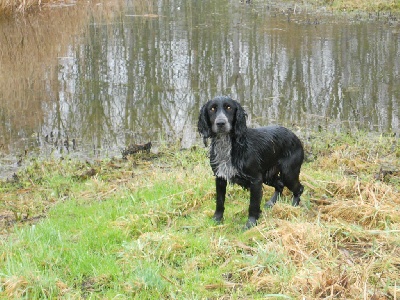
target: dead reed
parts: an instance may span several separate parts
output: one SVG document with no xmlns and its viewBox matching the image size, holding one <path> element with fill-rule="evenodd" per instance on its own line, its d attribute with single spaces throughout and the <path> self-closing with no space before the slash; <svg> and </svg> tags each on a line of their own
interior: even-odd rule
<svg viewBox="0 0 400 300">
<path fill-rule="evenodd" d="M 0 14 L 3 15 L 9 15 L 15 13 L 25 13 L 33 9 L 37 9 L 49 3 L 64 3 L 64 1 L 50 0 L 8 0 L 10 1 L 5 0 L 1 0 L 0 3 Z"/>
<path fill-rule="evenodd" d="M 15 14 L 22 15 L 29 13 L 34 13 L 34 12 L 49 8 L 59 8 L 72 7 L 77 5 L 76 1 L 68 0 L 0 0 L 0 16 L 7 16 Z M 147 13 L 152 9 L 153 4 L 153 0 L 134 0 L 134 6 L 145 9 Z M 119 5 L 121 1 L 115 0 L 117 1 L 109 1 L 106 3 L 102 3 L 104 7 Z M 79 5 L 84 6 L 88 4 L 82 1 Z M 99 3 L 102 1 L 94 1 Z"/>
</svg>

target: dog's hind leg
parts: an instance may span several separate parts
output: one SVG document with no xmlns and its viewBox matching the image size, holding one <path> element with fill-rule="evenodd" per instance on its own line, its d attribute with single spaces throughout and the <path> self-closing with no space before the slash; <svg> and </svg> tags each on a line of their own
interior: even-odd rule
<svg viewBox="0 0 400 300">
<path fill-rule="evenodd" d="M 294 206 L 298 206 L 300 202 L 300 197 L 302 194 L 304 189 L 303 185 L 301 185 L 298 181 L 298 184 L 295 190 L 294 192 L 293 190 L 293 198 L 292 205 Z"/>
<path fill-rule="evenodd" d="M 269 185 L 275 188 L 275 191 L 273 195 L 270 199 L 265 205 L 264 208 L 272 208 L 278 199 L 282 194 L 284 187 L 284 185 L 279 176 L 276 176 L 272 182 L 267 185 Z"/>
<path fill-rule="evenodd" d="M 285 186 L 293 193 L 293 197 L 292 204 L 294 206 L 298 206 L 300 202 L 300 196 L 302 195 L 304 188 L 302 184 L 300 183 L 299 178 L 301 166 L 304 158 L 304 153 L 302 148 L 299 148 L 290 155 L 292 156 L 287 157 L 285 161 L 281 163 L 281 178 Z"/>
<path fill-rule="evenodd" d="M 282 176 L 282 177 L 284 185 L 293 193 L 293 197 L 292 204 L 294 206 L 298 206 L 300 202 L 300 196 L 302 195 L 304 188 L 302 184 L 300 183 L 299 178 L 300 168 L 298 167 L 296 171 L 296 169 L 291 172 L 292 173 L 286 174 L 281 174 L 285 176 Z"/>
</svg>

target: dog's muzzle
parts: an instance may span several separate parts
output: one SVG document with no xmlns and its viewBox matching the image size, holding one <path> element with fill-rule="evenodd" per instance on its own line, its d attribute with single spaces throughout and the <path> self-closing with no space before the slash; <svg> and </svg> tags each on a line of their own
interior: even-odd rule
<svg viewBox="0 0 400 300">
<path fill-rule="evenodd" d="M 216 133 L 227 133 L 231 130 L 231 126 L 228 119 L 225 114 L 221 113 L 219 113 L 216 118 L 212 127 L 212 130 Z"/>
</svg>

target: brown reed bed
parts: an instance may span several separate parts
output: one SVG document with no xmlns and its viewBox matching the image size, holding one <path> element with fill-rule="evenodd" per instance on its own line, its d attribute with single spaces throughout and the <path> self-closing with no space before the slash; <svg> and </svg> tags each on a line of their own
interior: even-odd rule
<svg viewBox="0 0 400 300">
<path fill-rule="evenodd" d="M 56 10 L 60 8 L 68 8 L 76 6 L 80 6 L 95 5 L 96 3 L 100 3 L 105 7 L 115 6 L 117 4 L 121 4 L 121 2 L 117 0 L 104 2 L 100 1 L 92 1 L 90 2 L 80 1 L 64 0 L 0 0 L 0 16 L 25 15 L 38 12 L 42 12 L 43 10 L 52 9 Z M 151 10 L 148 9 L 153 7 L 153 0 L 137 0 L 132 4 L 136 7 L 145 8 L 147 13 Z"/>
<path fill-rule="evenodd" d="M 1 0 L 0 3 L 0 15 L 10 15 L 16 13 L 21 13 L 23 14 L 33 10 L 34 9 L 38 9 L 45 6 L 46 4 L 53 3 L 59 3 L 60 5 L 66 1 L 48 0 Z"/>
</svg>

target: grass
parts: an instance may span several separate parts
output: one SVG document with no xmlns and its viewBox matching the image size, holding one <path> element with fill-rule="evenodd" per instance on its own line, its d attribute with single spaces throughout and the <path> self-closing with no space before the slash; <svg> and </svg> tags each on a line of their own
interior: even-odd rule
<svg viewBox="0 0 400 300">
<path fill-rule="evenodd" d="M 398 0 L 348 0 L 311 0 L 305 2 L 317 6 L 326 6 L 333 10 L 346 11 L 365 11 L 372 12 L 387 11 L 400 12 L 400 1 Z M 15 13 L 25 13 L 50 4 L 62 5 L 69 4 L 68 1 L 52 0 L 0 0 L 0 15 L 9 15 Z M 148 5 L 152 5 L 152 2 L 148 0 L 142 0 L 139 2 Z M 295 3 L 297 1 L 290 1 Z"/>
<path fill-rule="evenodd" d="M 400 0 L 318 0 L 296 1 L 288 0 L 284 3 L 291 3 L 296 6 L 306 5 L 311 6 L 317 8 L 321 8 L 323 7 L 333 11 L 348 12 L 367 12 L 371 13 L 384 12 L 391 12 L 396 13 L 400 12 Z M 258 0 L 262 2 L 264 0 Z"/>
<path fill-rule="evenodd" d="M 333 9 L 343 11 L 366 11 L 370 12 L 387 11 L 395 11 L 400 12 L 400 0 L 324 0 L 323 2 Z"/>
<path fill-rule="evenodd" d="M 34 161 L 27 170 L 0 184 L 0 216 L 2 237 L 0 245 L 0 297 L 6 299 L 81 299 L 153 299 L 157 298 L 196 299 L 297 299 L 301 298 L 394 299 L 400 296 L 399 280 L 400 264 L 400 188 L 398 140 L 394 137 L 359 132 L 354 134 L 313 134 L 303 139 L 307 153 L 307 160 L 302 168 L 301 179 L 306 187 L 300 207 L 292 208 L 288 194 L 271 209 L 264 212 L 256 228 L 242 232 L 246 219 L 249 193 L 236 186 L 229 186 L 224 225 L 212 223 L 215 195 L 214 184 L 205 149 L 178 150 L 175 146 L 164 146 L 159 154 L 139 154 L 126 160 L 112 159 L 90 163 L 65 160 Z M 265 199 L 272 194 L 272 189 L 265 187 Z"/>
</svg>

